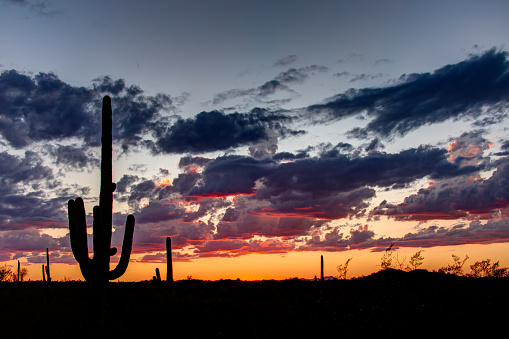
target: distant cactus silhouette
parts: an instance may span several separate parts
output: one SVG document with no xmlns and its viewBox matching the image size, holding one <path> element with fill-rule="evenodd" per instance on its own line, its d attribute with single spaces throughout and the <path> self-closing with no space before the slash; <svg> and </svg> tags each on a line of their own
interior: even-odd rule
<svg viewBox="0 0 509 339">
<path fill-rule="evenodd" d="M 324 268 L 323 255 L 321 255 L 321 282 L 325 281 L 324 280 Z"/>
<path fill-rule="evenodd" d="M 44 269 L 46 273 L 47 283 L 51 282 L 50 269 L 49 254 L 49 250 L 47 247 L 46 251 L 46 255 L 47 263 Z M 44 265 L 43 266 L 44 268 Z"/>
<path fill-rule="evenodd" d="M 156 274 L 157 275 L 153 276 L 153 281 L 157 283 L 160 283 L 161 281 L 160 271 L 159 268 L 156 268 L 155 270 Z"/>
<path fill-rule="evenodd" d="M 77 198 L 68 202 L 68 210 L 71 247 L 75 258 L 79 264 L 82 273 L 86 281 L 94 283 L 103 283 L 117 279 L 125 273 L 130 259 L 135 220 L 133 215 L 128 215 L 126 225 L 120 260 L 114 270 L 109 270 L 110 256 L 117 254 L 116 248 L 111 248 L 113 193 L 116 187 L 112 180 L 112 113 L 110 97 L 106 96 L 103 98 L 102 115 L 102 126 L 101 173 L 99 205 L 93 207 L 93 249 L 94 255 L 91 260 L 88 255 L 88 251 L 85 208 L 82 198 Z"/>
<path fill-rule="evenodd" d="M 173 281 L 173 274 L 172 257 L 171 242 L 171 238 L 167 236 L 166 241 L 167 261 L 167 275 L 166 279 L 167 283 L 172 283 Z"/>
<path fill-rule="evenodd" d="M 42 281 L 45 282 L 46 282 L 45 273 L 45 266 L 46 265 L 42 264 Z"/>
</svg>

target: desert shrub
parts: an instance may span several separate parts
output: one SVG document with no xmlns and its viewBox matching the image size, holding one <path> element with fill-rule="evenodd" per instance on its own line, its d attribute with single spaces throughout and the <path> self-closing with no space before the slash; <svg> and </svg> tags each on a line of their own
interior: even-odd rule
<svg viewBox="0 0 509 339">
<path fill-rule="evenodd" d="M 458 275 L 459 276 L 463 275 L 463 268 L 462 268 L 465 262 L 469 258 L 467 254 L 463 260 L 462 262 L 460 258 L 461 257 L 454 255 L 456 254 L 452 254 L 453 260 L 453 264 L 449 264 L 439 269 L 438 268 L 438 272 L 442 273 Z"/>
<path fill-rule="evenodd" d="M 337 266 L 338 276 L 337 274 L 337 279 L 342 280 L 346 280 L 347 273 L 348 269 L 349 262 L 353 259 L 351 258 L 350 258 L 343 264 L 341 264 Z"/>
<path fill-rule="evenodd" d="M 7 267 L 7 265 L 2 266 L 4 267 L 0 267 L 0 281 L 10 281 L 10 280 L 12 277 L 12 272 L 11 268 Z"/>
<path fill-rule="evenodd" d="M 475 262 L 474 264 L 470 265 L 471 271 L 469 276 L 478 278 L 481 277 L 500 277 L 509 276 L 509 268 L 502 268 L 498 266 L 500 266 L 499 261 L 495 262 L 496 263 L 491 264 L 491 259 L 486 259 L 484 260 Z"/>
<path fill-rule="evenodd" d="M 391 244 L 385 251 L 381 258 L 381 263 L 380 265 L 382 270 L 385 270 L 392 267 L 393 265 L 393 258 L 394 260 L 392 248 L 394 245 L 395 244 Z"/>
<path fill-rule="evenodd" d="M 410 258 L 410 259 L 409 263 L 405 269 L 405 270 L 410 271 L 417 269 L 420 265 L 422 265 L 424 258 L 422 255 L 422 251 L 421 250 L 417 252 Z"/>
</svg>

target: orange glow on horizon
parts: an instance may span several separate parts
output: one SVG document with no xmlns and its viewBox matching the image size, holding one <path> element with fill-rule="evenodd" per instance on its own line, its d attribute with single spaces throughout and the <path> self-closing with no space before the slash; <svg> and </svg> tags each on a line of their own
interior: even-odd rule
<svg viewBox="0 0 509 339">
<path fill-rule="evenodd" d="M 173 260 L 174 280 L 184 280 L 191 275 L 193 279 L 211 280 L 230 279 L 252 280 L 301 278 L 312 279 L 315 275 L 320 277 L 320 256 L 324 255 L 324 270 L 325 276 L 334 276 L 338 274 L 336 268 L 339 264 L 343 264 L 348 258 L 353 258 L 349 265 L 348 279 L 362 276 L 366 276 L 379 270 L 382 252 L 375 252 L 370 249 L 359 250 L 355 249 L 344 251 L 295 251 L 286 253 L 270 254 L 250 254 L 234 257 L 213 257 L 183 261 Z M 421 268 L 431 271 L 452 263 L 451 255 L 456 254 L 462 258 L 468 254 L 469 258 L 464 267 L 465 272 L 469 272 L 469 266 L 476 261 L 490 258 L 494 261 L 500 261 L 500 267 L 509 267 L 509 243 L 505 243 L 450 245 L 425 248 L 417 247 L 398 247 L 396 251 L 400 258 L 408 258 L 417 251 L 421 250 L 425 259 Z M 162 278 L 166 276 L 166 264 L 164 260 L 160 262 L 143 262 L 131 261 L 126 272 L 118 281 L 137 281 L 151 280 L 156 267 L 160 269 Z M 51 263 L 52 277 L 54 281 L 73 280 L 84 280 L 77 263 L 71 264 Z M 28 268 L 28 279 L 34 280 L 42 280 L 40 264 L 29 264 L 23 261 L 22 266 Z M 11 267 L 16 266 L 16 261 L 12 261 L 7 263 Z"/>
</svg>

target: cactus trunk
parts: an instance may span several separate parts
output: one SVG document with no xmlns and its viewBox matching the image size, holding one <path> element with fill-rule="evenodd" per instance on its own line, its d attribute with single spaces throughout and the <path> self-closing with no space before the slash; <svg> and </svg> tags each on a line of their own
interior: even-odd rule
<svg viewBox="0 0 509 339">
<path fill-rule="evenodd" d="M 159 268 L 156 268 L 155 270 L 156 274 L 154 278 L 155 278 L 154 280 L 159 283 L 161 282 L 161 277 Z"/>
<path fill-rule="evenodd" d="M 173 271 L 172 258 L 171 239 L 170 237 L 167 237 L 166 240 L 167 261 L 167 275 L 166 280 L 168 283 L 172 283 L 173 281 Z"/>
<path fill-rule="evenodd" d="M 323 283 L 324 279 L 324 268 L 323 255 L 321 255 L 321 280 Z"/>
<path fill-rule="evenodd" d="M 42 264 L 42 281 L 45 282 L 46 282 L 45 273 L 45 266 L 46 265 Z"/>
<path fill-rule="evenodd" d="M 50 269 L 49 252 L 48 247 L 46 250 L 46 255 L 47 263 L 45 268 L 46 272 L 47 281 L 50 282 L 51 282 Z"/>
<path fill-rule="evenodd" d="M 101 180 L 99 206 L 93 206 L 93 249 L 94 255 L 91 260 L 88 255 L 86 216 L 83 200 L 79 198 L 68 201 L 70 238 L 72 251 L 80 266 L 81 271 L 87 282 L 102 283 L 117 279 L 126 271 L 129 261 L 131 251 L 135 220 L 133 215 L 128 215 L 126 222 L 124 238 L 120 260 L 115 269 L 109 271 L 110 256 L 115 255 L 117 248 L 111 248 L 112 218 L 113 194 L 116 186 L 112 181 L 112 118 L 111 99 L 107 96 L 103 97 L 102 119 Z"/>
</svg>

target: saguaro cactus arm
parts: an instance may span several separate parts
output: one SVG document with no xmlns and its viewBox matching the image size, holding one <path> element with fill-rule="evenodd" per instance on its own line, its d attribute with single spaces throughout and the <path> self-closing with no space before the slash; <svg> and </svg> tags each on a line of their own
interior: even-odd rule
<svg viewBox="0 0 509 339">
<path fill-rule="evenodd" d="M 135 224 L 135 219 L 133 215 L 128 215 L 126 222 L 123 242 L 121 254 L 120 259 L 117 265 L 113 270 L 109 272 L 109 277 L 108 275 L 109 280 L 113 280 L 117 279 L 124 274 L 128 266 L 129 261 L 132 248 L 132 244 Z"/>
</svg>

